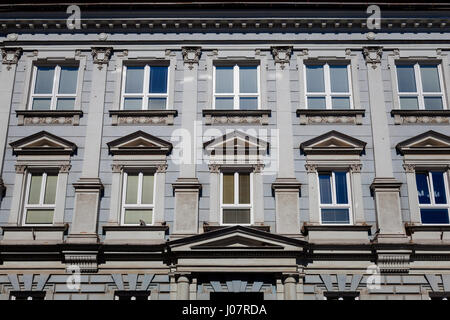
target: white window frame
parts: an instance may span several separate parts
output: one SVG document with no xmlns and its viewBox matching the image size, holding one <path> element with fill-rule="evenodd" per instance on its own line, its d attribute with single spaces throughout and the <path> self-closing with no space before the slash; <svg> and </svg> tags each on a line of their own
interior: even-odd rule
<svg viewBox="0 0 450 320">
<path fill-rule="evenodd" d="M 306 109 L 309 109 L 308 100 L 309 97 L 325 97 L 326 106 L 326 110 L 341 110 L 339 109 L 332 109 L 332 97 L 348 97 L 350 101 L 350 110 L 354 109 L 352 80 L 351 63 L 349 62 L 345 64 L 341 62 L 337 63 L 330 62 L 318 63 L 310 63 L 306 62 L 303 69 L 304 83 L 304 90 L 306 98 L 305 105 L 306 103 Z M 342 65 L 347 67 L 347 71 L 348 87 L 349 91 L 347 93 L 341 92 L 331 92 L 331 86 L 330 65 Z M 307 66 L 323 66 L 324 78 L 324 92 L 308 92 L 307 83 Z"/>
<path fill-rule="evenodd" d="M 250 223 L 246 224 L 238 224 L 240 225 L 254 225 L 253 205 L 254 201 L 253 196 L 253 172 L 249 172 L 250 176 L 250 204 L 238 204 L 239 198 L 239 174 L 246 173 L 248 172 L 242 172 L 237 171 L 233 172 L 234 176 L 234 204 L 223 204 L 223 173 L 233 173 L 231 172 L 220 172 L 220 224 L 223 225 L 237 225 L 237 224 L 223 223 L 223 209 L 250 209 Z"/>
<path fill-rule="evenodd" d="M 152 209 L 152 223 L 146 225 L 154 225 L 154 213 L 156 186 L 156 177 L 157 173 L 141 171 L 138 172 L 138 185 L 137 204 L 126 204 L 127 180 L 129 173 L 136 173 L 132 171 L 124 171 L 123 176 L 121 210 L 121 215 L 120 222 L 122 226 L 127 226 L 140 225 L 138 224 L 125 224 L 125 209 Z M 152 174 L 154 178 L 153 179 L 153 199 L 152 204 L 142 204 L 142 183 L 144 174 Z"/>
<path fill-rule="evenodd" d="M 165 98 L 166 100 L 165 110 L 169 109 L 168 108 L 169 97 L 170 73 L 170 67 L 165 65 L 159 65 L 155 64 L 154 66 L 162 66 L 167 67 L 167 76 L 166 93 L 149 93 L 150 75 L 151 63 L 147 63 L 144 65 L 143 63 L 140 67 L 144 66 L 143 93 L 125 93 L 126 82 L 127 70 L 128 67 L 135 67 L 135 65 L 123 65 L 122 82 L 121 91 L 120 110 L 124 110 L 124 104 L 125 98 L 142 98 L 142 106 L 141 110 L 149 110 L 148 108 L 149 98 Z M 131 111 L 131 110 L 125 109 Z"/>
<path fill-rule="evenodd" d="M 261 80 L 260 71 L 260 64 L 254 65 L 247 65 L 244 63 L 237 63 L 233 65 L 214 65 L 213 70 L 213 101 L 212 103 L 213 109 L 217 109 L 215 103 L 217 98 L 224 97 L 229 98 L 233 98 L 233 109 L 229 110 L 244 110 L 239 108 L 240 98 L 243 97 L 243 98 L 248 97 L 257 98 L 257 110 L 261 109 L 261 89 L 260 78 Z M 257 70 L 257 93 L 240 93 L 239 72 L 240 67 L 246 67 L 248 66 L 256 66 Z M 230 67 L 233 66 L 233 93 L 216 93 L 216 67 Z"/>
<path fill-rule="evenodd" d="M 423 86 L 421 76 L 420 68 L 421 62 L 418 61 L 413 63 L 396 63 L 395 68 L 396 66 L 395 78 L 398 90 L 397 91 L 397 99 L 400 110 L 405 110 L 401 108 L 401 104 L 400 97 L 416 97 L 418 100 L 418 104 L 419 110 L 429 110 L 425 108 L 424 96 L 431 97 L 440 97 L 442 101 L 443 106 L 443 110 L 447 110 L 447 105 L 444 93 L 444 85 L 442 69 L 442 63 L 428 63 L 422 60 L 422 65 L 436 65 L 438 70 L 439 81 L 440 87 L 441 92 L 432 92 L 428 93 L 423 91 Z M 414 69 L 415 82 L 416 86 L 416 92 L 400 92 L 398 78 L 397 66 L 404 66 L 408 65 L 413 65 Z"/>
<path fill-rule="evenodd" d="M 318 190 L 319 198 L 318 196 L 319 205 L 319 209 L 320 225 L 353 225 L 352 197 L 350 176 L 350 172 L 346 171 L 345 170 L 346 175 L 347 191 L 348 204 L 336 204 L 336 191 L 335 172 L 345 172 L 343 171 L 335 170 L 317 170 L 316 178 Z M 339 224 L 335 223 L 324 223 L 322 220 L 322 209 L 334 209 L 332 208 L 344 209 L 349 208 L 349 223 L 343 223 Z M 331 186 L 332 204 L 322 204 L 321 201 L 320 187 L 319 176 L 322 173 L 331 173 Z"/>
<path fill-rule="evenodd" d="M 419 170 L 415 173 L 427 173 L 427 183 L 430 196 L 430 204 L 421 204 L 419 201 L 419 194 L 418 197 L 419 209 L 420 219 L 422 216 L 420 210 L 423 209 L 447 209 L 447 213 L 449 216 L 449 224 L 441 223 L 443 224 L 439 224 L 421 223 L 424 225 L 450 225 L 450 201 L 449 180 L 448 173 L 445 171 L 442 172 L 444 181 L 444 185 L 445 189 L 447 204 L 435 204 L 434 189 L 432 181 L 432 172 L 441 172 L 437 170 L 425 170 L 423 171 Z M 420 190 L 417 190 L 417 194 L 418 192 Z M 417 189 L 417 184 L 416 187 Z"/>
<path fill-rule="evenodd" d="M 29 195 L 31 187 L 31 179 L 33 172 L 27 172 L 27 178 L 26 193 L 24 201 L 24 208 L 22 218 L 22 225 L 31 226 L 49 226 L 53 225 L 53 222 L 49 224 L 30 224 L 26 223 L 27 213 L 28 215 L 28 209 L 39 209 L 46 210 L 53 209 L 53 221 L 55 216 L 55 208 L 57 200 L 56 198 L 57 194 L 56 191 L 55 198 L 55 204 L 44 204 L 45 190 L 46 183 L 47 179 L 48 172 L 34 172 L 34 174 L 42 174 L 42 178 L 40 192 L 39 204 L 28 204 L 29 199 Z M 56 190 L 58 190 L 58 182 L 57 180 Z"/>
<path fill-rule="evenodd" d="M 57 64 L 53 65 L 33 65 L 33 71 L 32 82 L 28 107 L 29 110 L 33 110 L 33 104 L 34 98 L 51 98 L 50 109 L 48 110 L 56 110 L 57 102 L 58 98 L 74 98 L 74 106 L 73 110 L 76 110 L 76 103 L 77 95 L 79 88 L 80 82 L 78 78 L 80 75 L 80 67 L 76 66 L 66 65 L 69 67 L 77 68 L 77 84 L 75 93 L 71 94 L 59 94 L 59 87 L 61 71 L 61 64 Z M 46 67 L 55 68 L 55 70 L 53 78 L 52 93 L 48 94 L 38 94 L 34 93 L 36 84 L 37 76 L 37 72 L 39 67 Z M 63 64 L 62 66 L 67 67 Z"/>
</svg>

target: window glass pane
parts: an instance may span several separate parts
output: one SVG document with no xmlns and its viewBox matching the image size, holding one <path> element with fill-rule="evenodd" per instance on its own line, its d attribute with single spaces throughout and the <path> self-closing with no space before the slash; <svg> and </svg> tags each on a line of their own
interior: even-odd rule
<svg viewBox="0 0 450 320">
<path fill-rule="evenodd" d="M 431 204 L 430 200 L 428 184 L 428 175 L 425 173 L 416 173 L 416 182 L 419 200 L 420 205 L 421 204 Z"/>
<path fill-rule="evenodd" d="M 445 204 L 447 203 L 444 176 L 443 172 L 433 172 L 431 173 L 432 177 L 434 194 L 435 203 L 438 204 Z"/>
<path fill-rule="evenodd" d="M 42 180 L 42 174 L 33 174 L 31 177 L 30 187 L 29 192 L 28 204 L 39 204 L 41 188 Z"/>
<path fill-rule="evenodd" d="M 222 98 L 216 98 L 215 101 L 215 109 L 232 109 L 234 108 L 233 103 L 233 98 L 224 98 L 220 97 Z"/>
<path fill-rule="evenodd" d="M 311 66 L 306 66 L 307 88 L 307 92 L 325 92 L 324 79 L 323 66 L 315 66 L 309 65 Z"/>
<path fill-rule="evenodd" d="M 348 204 L 348 196 L 347 187 L 346 172 L 335 172 L 336 195 L 336 200 L 337 204 Z"/>
<path fill-rule="evenodd" d="M 335 109 L 350 109 L 350 98 L 344 97 L 332 97 L 332 108 Z"/>
<path fill-rule="evenodd" d="M 323 209 L 321 210 L 322 218 L 322 223 L 327 224 L 347 224 L 350 222 L 349 217 L 349 209 L 348 209 L 329 208 L 331 209 Z"/>
<path fill-rule="evenodd" d="M 443 108 L 442 98 L 440 97 L 424 97 L 424 99 L 425 109 L 430 110 L 442 110 Z"/>
<path fill-rule="evenodd" d="M 73 110 L 74 108 L 75 99 L 73 98 L 58 98 L 57 101 L 56 109 L 59 110 Z"/>
<path fill-rule="evenodd" d="M 439 92 L 441 91 L 440 86 L 438 70 L 437 66 L 427 65 L 422 65 L 420 66 L 422 82 L 423 90 L 425 92 Z"/>
<path fill-rule="evenodd" d="M 126 74 L 125 94 L 126 93 L 143 93 L 143 89 L 144 67 L 127 67 Z"/>
<path fill-rule="evenodd" d="M 320 198 L 321 204 L 331 204 L 332 202 L 331 179 L 331 175 L 329 174 L 319 174 L 319 182 Z"/>
<path fill-rule="evenodd" d="M 167 93 L 168 70 L 168 67 L 164 66 L 152 66 L 154 67 L 150 67 L 150 83 L 149 92 L 152 93 Z"/>
<path fill-rule="evenodd" d="M 448 209 L 443 208 L 445 209 L 421 209 L 421 219 L 423 224 L 448 224 L 449 222 Z"/>
<path fill-rule="evenodd" d="M 142 220 L 147 224 L 151 224 L 152 222 L 152 209 L 125 209 L 124 218 L 124 223 L 127 224 L 140 224 L 140 220 Z"/>
<path fill-rule="evenodd" d="M 330 71 L 331 91 L 334 92 L 349 92 L 347 66 L 345 65 L 330 65 L 329 67 Z"/>
<path fill-rule="evenodd" d="M 142 203 L 145 204 L 151 204 L 153 203 L 154 183 L 154 175 L 145 174 L 143 177 L 143 181 L 142 186 L 143 190 L 142 191 Z"/>
<path fill-rule="evenodd" d="M 32 109 L 35 110 L 50 110 L 51 99 L 49 98 L 33 98 Z"/>
<path fill-rule="evenodd" d="M 226 204 L 233 204 L 234 202 L 234 174 L 232 173 L 224 173 L 223 176 L 223 203 Z"/>
<path fill-rule="evenodd" d="M 141 110 L 142 108 L 142 98 L 125 98 L 124 101 L 124 105 L 123 109 L 126 110 Z"/>
<path fill-rule="evenodd" d="M 62 94 L 75 94 L 76 92 L 77 86 L 77 82 L 78 68 L 76 67 L 61 67 L 60 79 L 59 86 L 59 90 L 58 92 Z"/>
<path fill-rule="evenodd" d="M 54 77 L 55 67 L 38 67 L 37 70 L 36 80 L 34 93 L 39 94 L 51 94 L 53 89 L 53 83 Z"/>
<path fill-rule="evenodd" d="M 56 173 L 51 175 L 49 174 L 48 173 L 46 182 L 44 200 L 44 204 L 55 204 L 56 191 L 57 187 L 57 177 Z"/>
<path fill-rule="evenodd" d="M 250 219 L 250 209 L 223 209 L 223 223 L 228 224 L 248 224 L 251 222 Z"/>
<path fill-rule="evenodd" d="M 401 109 L 408 110 L 416 110 L 419 108 L 418 105 L 418 101 L 417 97 L 400 97 L 400 101 Z"/>
<path fill-rule="evenodd" d="M 128 174 L 127 177 L 126 198 L 125 204 L 137 204 L 138 188 L 138 178 L 139 180 L 138 174 Z"/>
<path fill-rule="evenodd" d="M 239 174 L 239 203 L 242 204 L 250 204 L 250 174 L 246 173 L 248 174 Z"/>
<path fill-rule="evenodd" d="M 326 109 L 326 105 L 325 98 L 323 97 L 308 97 L 307 102 L 308 100 L 308 109 Z"/>
<path fill-rule="evenodd" d="M 240 109 L 243 110 L 254 110 L 258 109 L 258 98 L 248 97 L 241 97 L 239 103 Z"/>
<path fill-rule="evenodd" d="M 233 93 L 233 67 L 216 67 L 216 93 Z"/>
<path fill-rule="evenodd" d="M 257 93 L 257 69 L 256 65 L 251 67 L 240 67 L 239 70 L 239 79 L 240 93 Z"/>
<path fill-rule="evenodd" d="M 416 83 L 414 71 L 414 66 L 412 65 L 399 65 L 397 66 L 398 88 L 399 92 L 415 92 L 417 91 L 416 87 Z"/>
<path fill-rule="evenodd" d="M 33 209 L 29 209 L 27 210 L 26 223 L 29 224 L 52 224 L 53 222 L 53 215 L 54 211 L 53 209 L 47 210 Z"/>
<path fill-rule="evenodd" d="M 166 98 L 149 98 L 149 102 L 148 109 L 151 110 L 157 110 L 166 109 Z"/>
</svg>

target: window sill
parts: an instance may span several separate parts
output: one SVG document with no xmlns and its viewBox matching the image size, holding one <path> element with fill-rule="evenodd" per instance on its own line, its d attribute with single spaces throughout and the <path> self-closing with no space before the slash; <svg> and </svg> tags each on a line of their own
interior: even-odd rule
<svg viewBox="0 0 450 320">
<path fill-rule="evenodd" d="M 394 117 L 394 122 L 396 125 L 405 124 L 450 124 L 450 110 L 401 110 L 397 109 L 391 111 L 391 116 Z"/>
<path fill-rule="evenodd" d="M 271 110 L 224 110 L 204 109 L 202 113 L 205 118 L 205 125 L 217 125 L 238 124 L 240 125 L 245 124 L 249 124 L 268 125 L 268 119 L 271 115 Z"/>
<path fill-rule="evenodd" d="M 57 225 L 53 226 L 3 226 L 2 228 L 3 240 L 0 242 L 3 244 L 37 244 L 58 243 L 62 243 L 64 239 L 64 235 L 67 233 L 68 227 L 67 225 Z"/>
<path fill-rule="evenodd" d="M 335 243 L 336 240 L 349 243 L 369 243 L 369 235 L 371 235 L 371 225 L 313 225 L 305 223 L 301 228 L 301 232 L 304 236 L 308 236 L 308 241 L 312 242 L 321 243 Z"/>
<path fill-rule="evenodd" d="M 148 124 L 165 125 L 173 125 L 174 119 L 178 114 L 177 110 L 110 110 L 109 113 L 110 117 L 112 117 L 112 125 L 144 125 Z"/>
<path fill-rule="evenodd" d="M 161 225 L 155 225 L 137 226 L 131 225 L 127 226 L 115 225 L 107 225 L 103 226 L 102 231 L 105 236 L 104 244 L 119 244 L 125 241 L 130 244 L 136 243 L 157 244 L 165 242 L 165 235 L 169 227 L 165 225 L 159 224 Z"/>
<path fill-rule="evenodd" d="M 315 124 L 351 124 L 362 125 L 362 119 L 365 115 L 365 109 L 353 109 L 339 110 L 325 109 L 321 110 L 311 109 L 297 109 L 296 111 L 297 117 L 300 117 L 300 125 Z"/>
<path fill-rule="evenodd" d="M 83 112 L 80 110 L 16 110 L 16 115 L 18 118 L 18 126 L 27 125 L 47 125 L 51 124 L 58 125 L 69 125 L 78 126 L 80 118 L 83 116 Z"/>
<path fill-rule="evenodd" d="M 405 226 L 406 234 L 411 237 L 411 240 L 417 242 L 428 242 L 439 243 L 446 242 L 446 243 L 450 242 L 450 225 L 415 225 L 406 223 Z"/>
</svg>

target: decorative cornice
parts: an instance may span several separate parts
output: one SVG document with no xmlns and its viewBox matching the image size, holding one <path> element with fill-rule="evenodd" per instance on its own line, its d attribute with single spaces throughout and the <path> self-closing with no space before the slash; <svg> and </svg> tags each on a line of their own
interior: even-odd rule
<svg viewBox="0 0 450 320">
<path fill-rule="evenodd" d="M 205 109 L 201 112 L 205 118 L 205 124 L 207 125 L 220 124 L 218 125 L 229 124 L 254 124 L 267 125 L 270 119 L 268 119 L 271 115 L 271 110 L 223 110 Z"/>
<path fill-rule="evenodd" d="M 107 64 L 109 61 L 112 54 L 112 50 L 114 50 L 110 47 L 92 47 L 92 52 L 93 60 L 94 64 L 98 64 L 98 69 L 101 70 L 103 64 Z"/>
<path fill-rule="evenodd" d="M 323 124 L 327 123 L 332 124 L 353 124 L 362 125 L 362 119 L 365 114 L 365 110 L 363 109 L 336 110 L 328 109 L 324 110 L 304 109 L 297 109 L 296 112 L 297 117 L 300 117 L 300 125 L 313 124 Z"/>
<path fill-rule="evenodd" d="M 51 124 L 60 125 L 79 125 L 80 118 L 84 113 L 80 110 L 16 110 L 16 115 L 18 118 L 18 125 L 47 125 Z"/>
<path fill-rule="evenodd" d="M 380 273 L 408 273 L 410 266 L 410 253 L 378 253 L 377 264 L 380 269 Z"/>
<path fill-rule="evenodd" d="M 364 47 L 363 50 L 363 55 L 367 64 L 371 64 L 373 69 L 376 69 L 377 67 L 381 62 L 382 52 L 383 52 L 382 47 Z"/>
<path fill-rule="evenodd" d="M 83 252 L 71 251 L 63 252 L 64 256 L 64 261 L 66 264 L 66 269 L 69 273 L 70 269 L 69 267 L 74 265 L 78 267 L 81 273 L 96 273 L 98 270 L 97 256 L 98 252 Z"/>
<path fill-rule="evenodd" d="M 417 167 L 413 164 L 403 164 L 403 167 L 406 173 L 415 173 L 415 167 Z"/>
<path fill-rule="evenodd" d="M 280 68 L 284 69 L 286 63 L 289 64 L 290 58 L 293 50 L 293 46 L 276 46 L 278 47 L 273 46 L 271 49 L 272 54 L 275 61 L 275 63 L 280 63 Z"/>
<path fill-rule="evenodd" d="M 306 236 L 307 235 L 308 235 L 310 231 L 314 232 L 315 231 L 324 231 L 328 232 L 333 231 L 339 231 L 346 232 L 344 231 L 363 232 L 367 232 L 369 236 L 371 229 L 372 225 L 313 225 L 305 223 L 304 223 L 301 229 L 301 233 Z"/>
<path fill-rule="evenodd" d="M 201 53 L 201 47 L 182 47 L 182 54 L 184 62 L 188 64 L 189 69 L 192 69 L 194 64 L 198 64 L 200 59 Z"/>
<path fill-rule="evenodd" d="M 177 110 L 110 110 L 109 113 L 110 117 L 112 117 L 112 125 L 139 125 L 143 124 L 164 125 L 173 125 L 174 119 L 178 114 Z"/>
<path fill-rule="evenodd" d="M 7 65 L 7 69 L 9 70 L 11 69 L 11 65 L 16 64 L 17 64 L 20 57 L 22 53 L 22 48 L 1 48 L 2 58 L 2 63 Z"/>
<path fill-rule="evenodd" d="M 450 110 L 403 110 L 395 109 L 391 111 L 391 116 L 394 117 L 394 123 L 398 125 L 399 124 L 442 124 L 446 125 L 450 124 Z"/>
</svg>

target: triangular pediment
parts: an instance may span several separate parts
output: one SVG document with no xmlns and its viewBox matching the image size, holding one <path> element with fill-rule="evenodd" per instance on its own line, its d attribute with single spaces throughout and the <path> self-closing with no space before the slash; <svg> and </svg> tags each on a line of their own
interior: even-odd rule
<svg viewBox="0 0 450 320">
<path fill-rule="evenodd" d="M 77 147 L 74 143 L 64 139 L 45 131 L 42 131 L 37 133 L 10 143 L 14 154 L 18 155 L 23 154 L 34 154 L 38 155 L 65 154 L 72 155 L 76 151 Z"/>
<path fill-rule="evenodd" d="M 360 140 L 344 134 L 334 130 L 329 132 L 304 142 L 300 146 L 300 148 L 304 154 L 318 154 L 322 153 L 324 154 L 328 153 L 349 154 L 361 154 L 364 150 L 366 142 Z"/>
<path fill-rule="evenodd" d="M 220 154 L 243 154 L 254 151 L 258 154 L 266 154 L 269 147 L 269 143 L 261 139 L 257 138 L 253 136 L 237 130 L 236 130 L 221 136 L 213 139 L 204 143 L 204 147 L 211 155 Z"/>
<path fill-rule="evenodd" d="M 411 138 L 399 143 L 396 147 L 397 151 L 401 154 L 416 153 L 430 154 L 435 153 L 450 153 L 450 136 L 445 135 L 431 130 Z"/>
<path fill-rule="evenodd" d="M 231 226 L 197 235 L 167 242 L 172 251 L 185 251 L 208 250 L 220 251 L 223 250 L 239 251 L 246 250 L 273 250 L 277 251 L 290 250 L 300 250 L 307 243 L 303 241 L 282 236 L 264 231 L 257 230 L 250 227 L 240 226 Z"/>
<path fill-rule="evenodd" d="M 115 154 L 163 154 L 167 155 L 171 152 L 172 148 L 172 144 L 171 143 L 142 131 L 136 131 L 136 132 L 112 141 L 107 143 L 110 153 L 114 155 Z"/>
</svg>

